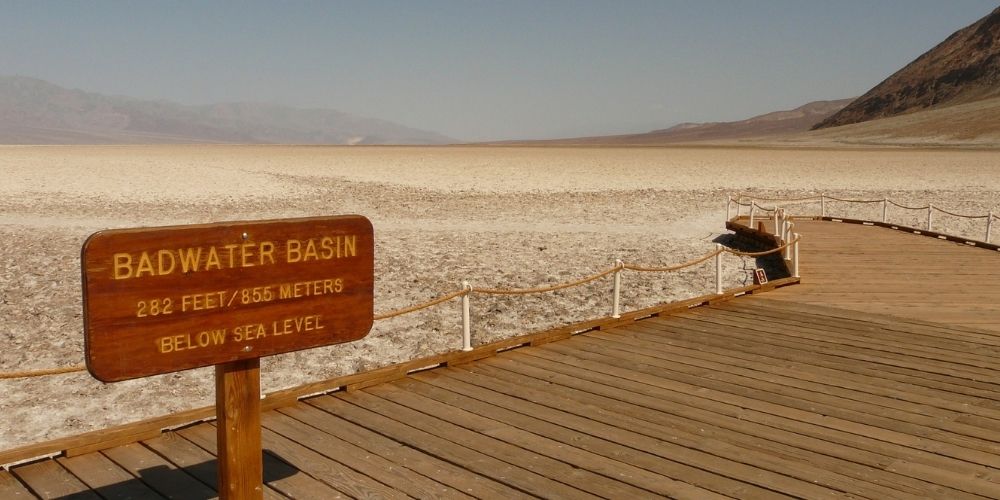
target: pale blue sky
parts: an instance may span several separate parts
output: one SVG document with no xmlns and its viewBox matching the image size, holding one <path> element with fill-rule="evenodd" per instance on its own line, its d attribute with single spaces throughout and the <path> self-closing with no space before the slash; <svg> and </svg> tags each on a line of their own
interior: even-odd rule
<svg viewBox="0 0 1000 500">
<path fill-rule="evenodd" d="M 331 108 L 436 131 L 464 140 L 536 138 L 646 131 L 685 121 L 734 120 L 811 101 L 859 95 L 958 29 L 996 9 L 997 0 L 849 0 L 473 1 L 359 1 L 351 2 L 109 2 L 0 1 L 0 74 L 33 76 L 64 86 L 103 93 L 196 104 L 226 101 L 259 101 L 298 106 Z"/>
</svg>

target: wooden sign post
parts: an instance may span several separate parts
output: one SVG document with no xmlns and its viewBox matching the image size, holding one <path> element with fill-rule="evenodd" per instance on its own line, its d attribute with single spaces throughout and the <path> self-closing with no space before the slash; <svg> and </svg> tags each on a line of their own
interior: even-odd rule
<svg viewBox="0 0 1000 500">
<path fill-rule="evenodd" d="M 221 498 L 262 498 L 259 357 L 355 340 L 365 337 L 373 324 L 374 240 L 372 224 L 362 216 L 327 217 L 116 230 L 96 232 L 83 244 L 82 260 L 86 363 L 91 375 L 104 382 L 114 382 L 212 365 L 216 366 L 219 483 Z"/>
</svg>

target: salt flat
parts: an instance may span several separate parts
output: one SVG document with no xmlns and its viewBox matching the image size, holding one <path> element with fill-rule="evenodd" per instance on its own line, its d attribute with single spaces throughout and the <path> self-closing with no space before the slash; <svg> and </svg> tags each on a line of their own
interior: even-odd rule
<svg viewBox="0 0 1000 500">
<path fill-rule="evenodd" d="M 737 191 L 795 197 L 825 192 L 840 197 L 885 197 L 919 206 L 928 202 L 954 211 L 977 214 L 1000 210 L 1000 151 L 880 149 L 397 147 L 175 146 L 0 146 L 0 342 L 0 372 L 79 364 L 83 358 L 79 253 L 83 240 L 94 231 L 108 228 L 353 213 L 369 216 L 376 229 L 376 313 L 402 307 L 457 289 L 463 279 L 480 286 L 507 287 L 534 286 L 571 280 L 609 267 L 616 259 L 647 265 L 670 265 L 710 251 L 724 230 L 725 195 Z M 13 425 L 0 425 L 0 449 L 212 403 L 212 371 L 203 369 L 106 386 L 83 373 L 30 379 L 0 380 L 0 410 Z M 460 347 L 460 307 L 454 302 L 378 324 L 362 342 L 267 358 L 263 364 L 263 385 L 267 391 Z M 524 298 L 474 298 L 473 307 L 474 342 L 482 342 L 610 312 L 610 280 L 584 287 Z M 625 274 L 624 304 L 629 309 L 710 292 L 713 276 L 708 266 L 667 275 Z M 726 256 L 726 287 L 747 284 L 754 263 Z M 981 238 L 981 229 L 972 222 L 936 215 L 935 228 Z M 844 215 L 880 217 L 881 208 L 829 204 Z M 902 223 L 917 224 L 925 214 L 896 210 L 891 216 Z"/>
</svg>

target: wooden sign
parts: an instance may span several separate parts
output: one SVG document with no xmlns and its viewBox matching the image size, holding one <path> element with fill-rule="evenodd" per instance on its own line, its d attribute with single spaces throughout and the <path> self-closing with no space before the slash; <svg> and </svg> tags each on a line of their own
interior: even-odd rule
<svg viewBox="0 0 1000 500">
<path fill-rule="evenodd" d="M 366 335 L 373 324 L 374 240 L 372 223 L 363 216 L 325 217 L 101 231 L 92 235 L 83 245 L 82 260 L 86 363 L 91 374 L 100 381 L 111 382 L 242 360 L 360 339 Z"/>
</svg>

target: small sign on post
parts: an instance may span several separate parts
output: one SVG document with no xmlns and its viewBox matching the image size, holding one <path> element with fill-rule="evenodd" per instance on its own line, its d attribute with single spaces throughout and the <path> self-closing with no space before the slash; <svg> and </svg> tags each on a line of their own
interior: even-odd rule
<svg viewBox="0 0 1000 500">
<path fill-rule="evenodd" d="M 769 282 L 765 270 L 762 268 L 754 268 L 754 285 L 763 285 Z"/>
<path fill-rule="evenodd" d="M 262 494 L 260 427 L 259 357 L 356 340 L 365 337 L 373 324 L 374 240 L 372 224 L 363 216 L 324 217 L 101 231 L 92 235 L 82 246 L 82 263 L 86 364 L 91 375 L 104 382 L 114 382 L 212 365 L 216 366 L 219 474 L 219 494 L 224 498 L 260 498 Z"/>
</svg>

